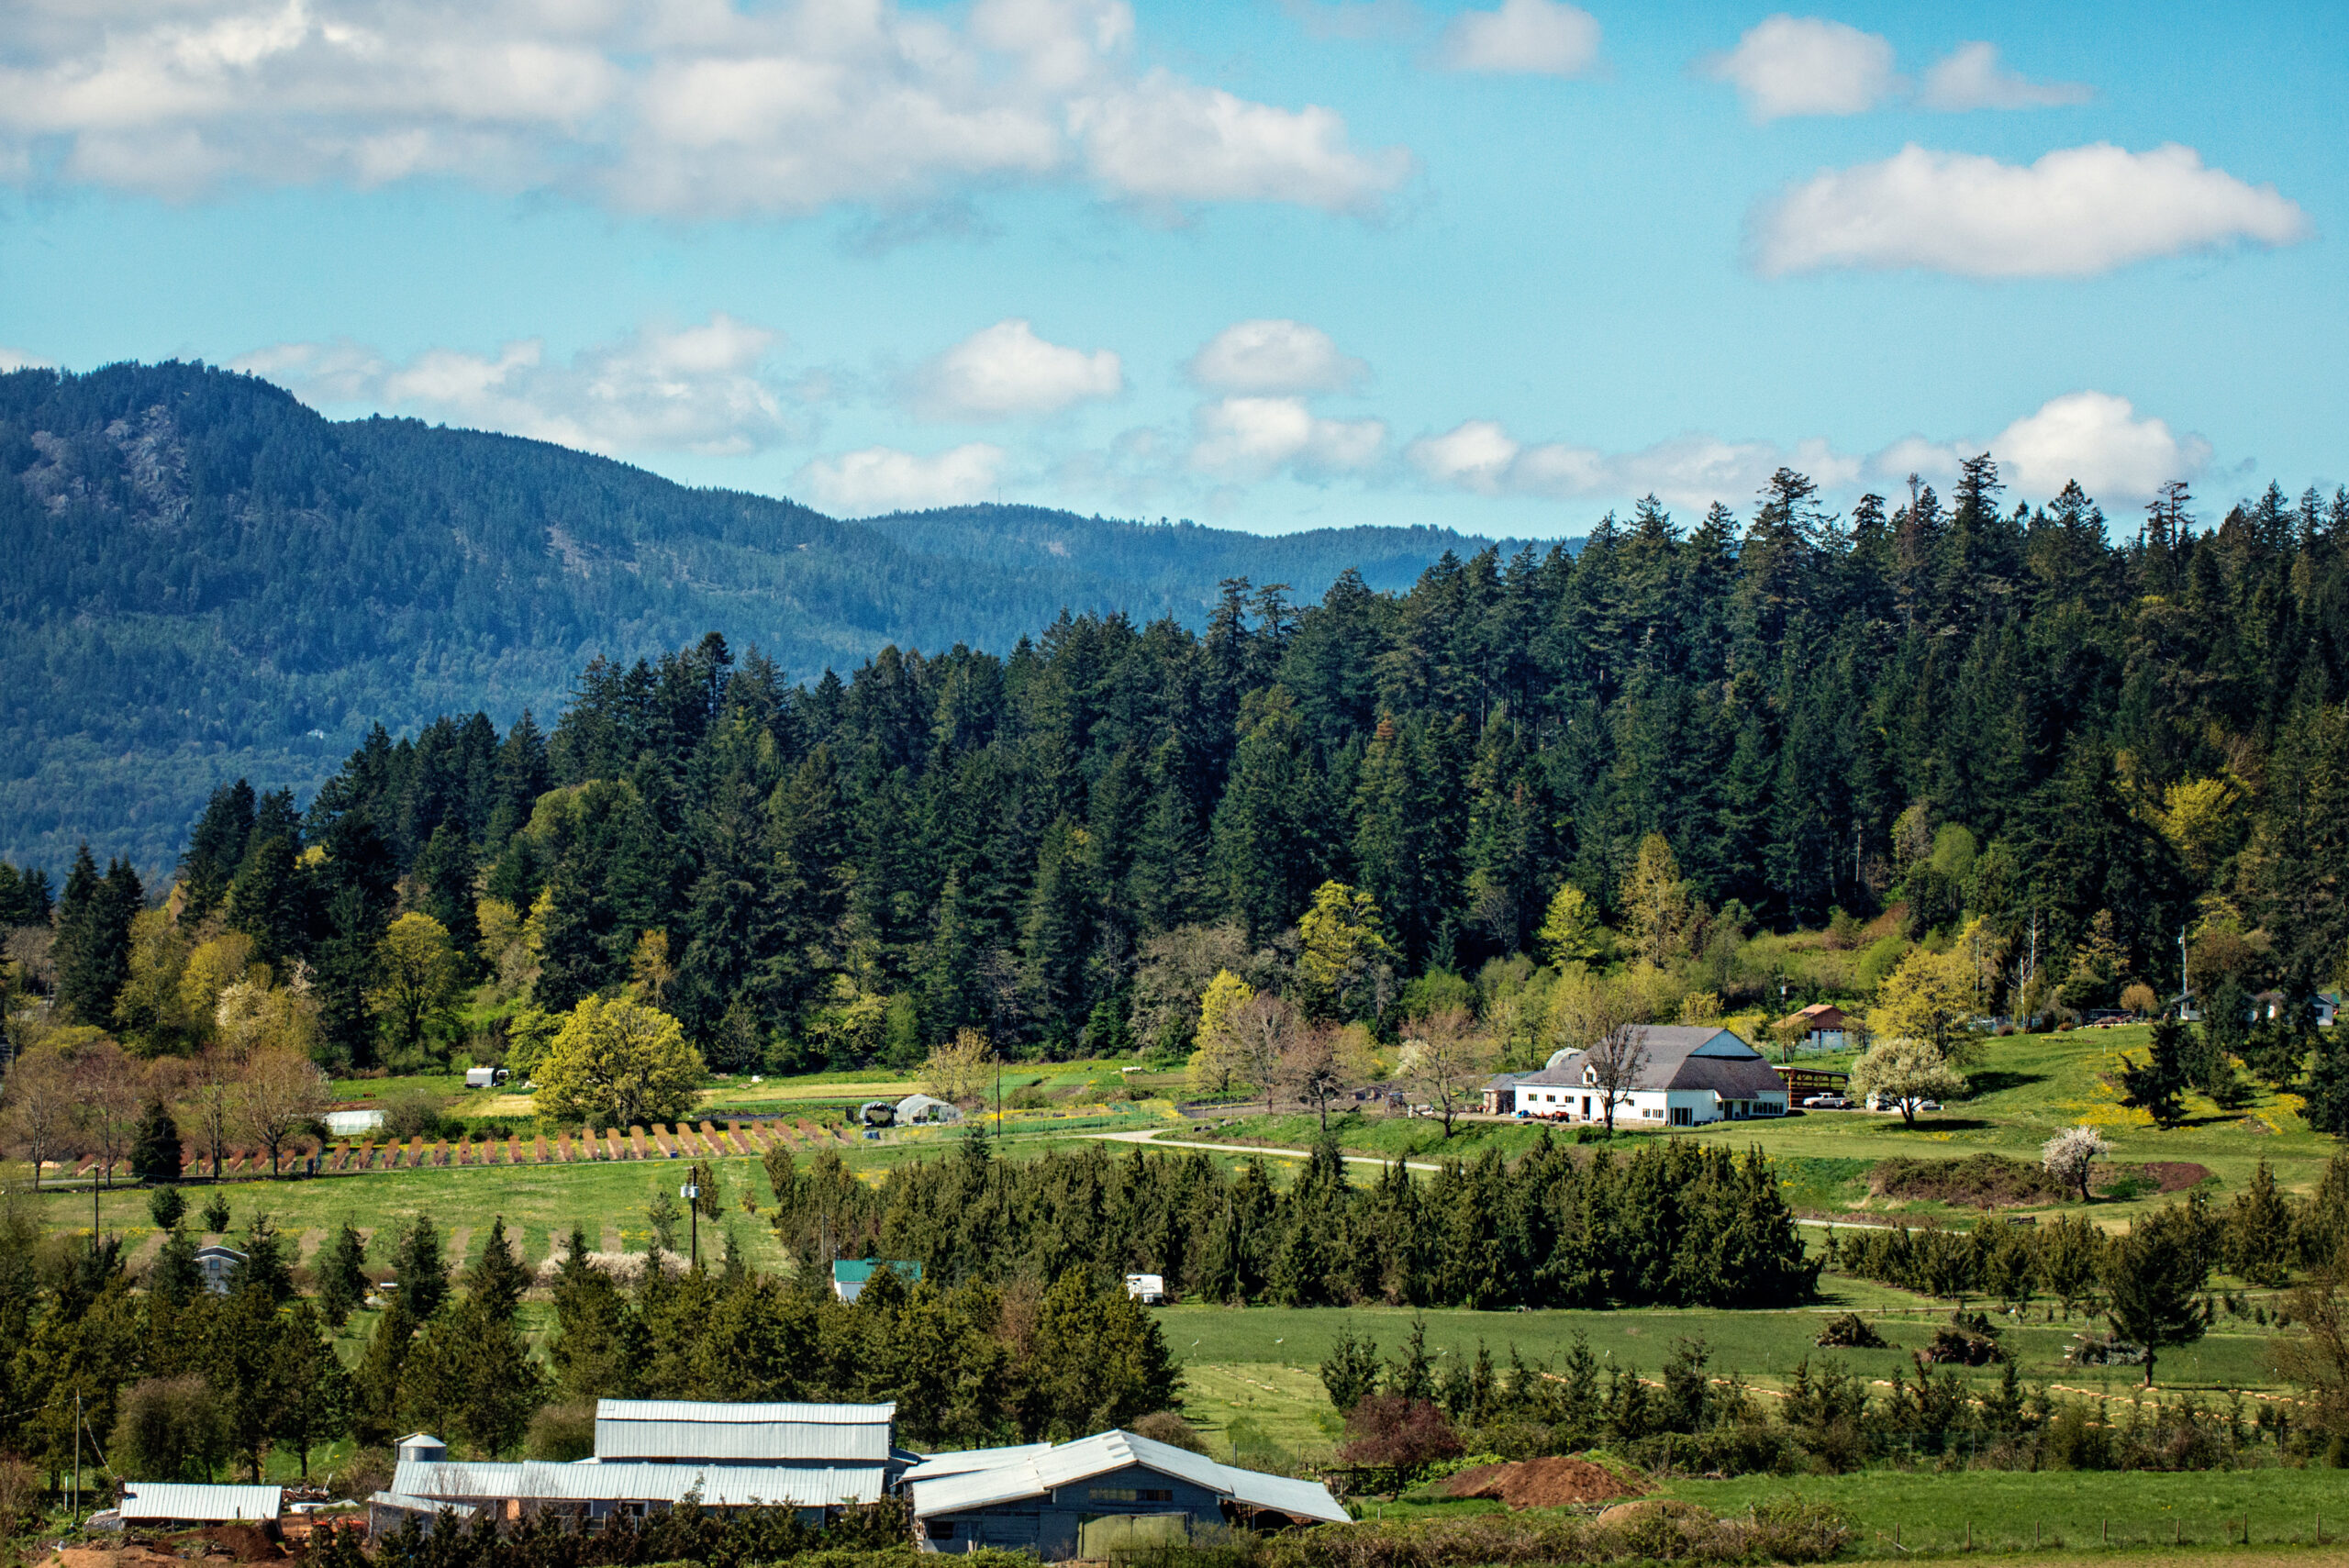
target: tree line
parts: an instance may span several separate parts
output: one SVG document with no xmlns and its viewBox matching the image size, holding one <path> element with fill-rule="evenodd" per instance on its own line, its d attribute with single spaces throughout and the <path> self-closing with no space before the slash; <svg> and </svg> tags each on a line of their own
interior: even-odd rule
<svg viewBox="0 0 2349 1568">
<path fill-rule="evenodd" d="M 1181 1157 L 1136 1150 L 1121 1159 L 1097 1146 L 1015 1162 L 994 1158 L 982 1129 L 974 1127 L 950 1159 L 902 1162 L 870 1187 L 826 1152 L 801 1170 L 780 1150 L 767 1156 L 777 1197 L 776 1232 L 805 1269 L 824 1269 L 833 1258 L 874 1255 L 920 1262 L 926 1280 L 1049 1280 L 1074 1267 L 1157 1273 L 1178 1292 L 1205 1301 L 1313 1306 L 1373 1302 L 1486 1309 L 1619 1305 L 1790 1306 L 1810 1299 L 1817 1278 L 1775 1175 L 1761 1156 L 1689 1141 L 1653 1141 L 1627 1155 L 1569 1149 L 1544 1136 L 1514 1162 L 1489 1150 L 1472 1162 L 1448 1161 L 1424 1184 L 1393 1162 L 1368 1186 L 1351 1185 L 1336 1140 L 1325 1134 L 1291 1184 L 1277 1187 L 1260 1159 L 1228 1172 L 1200 1152 Z"/>
<path fill-rule="evenodd" d="M 2204 528 L 2173 486 L 2123 541 L 2076 487 L 2045 506 L 2005 507 L 1990 461 L 1973 460 L 1947 505 L 1927 486 L 1830 516 L 1803 475 L 1782 471 L 1743 523 L 1721 506 L 1688 528 L 1650 501 L 1582 549 L 1442 560 L 1406 593 L 1377 594 L 1349 574 L 1301 612 L 1282 587 L 1230 583 L 1205 628 L 1066 615 L 1008 654 L 886 649 L 852 673 L 801 686 L 715 635 L 657 661 L 591 662 L 553 728 L 444 717 L 399 740 L 379 728 L 310 801 L 224 786 L 191 833 L 170 906 L 134 914 L 115 875 L 78 862 L 59 902 L 54 986 L 68 1013 L 153 1051 L 195 1049 L 208 1033 L 202 984 L 170 986 L 200 948 L 235 935 L 276 986 L 302 977 L 326 1062 L 419 1062 L 451 1040 L 451 998 L 472 983 L 551 1016 L 628 988 L 671 1012 L 717 1071 L 912 1063 L 965 1027 L 1005 1048 L 1056 1053 L 1191 1048 L 1203 989 L 1219 971 L 1389 1037 L 1418 986 L 1481 1006 L 1537 965 L 1586 962 L 1678 977 L 1662 1016 L 1698 992 L 1716 1008 L 1761 1000 L 1772 977 L 1738 958 L 1754 929 L 1825 922 L 1833 935 L 1897 903 L 1914 939 L 1967 931 L 1965 1007 L 2043 1014 L 2228 982 L 2307 993 L 2349 954 L 2349 906 L 2328 892 L 2349 869 L 2349 596 L 2341 551 L 2349 498 L 2266 495 Z M 1308 918 L 1336 906 L 1358 930 L 1340 968 L 1317 967 Z M 143 977 L 195 1006 L 122 1006 Z"/>
</svg>

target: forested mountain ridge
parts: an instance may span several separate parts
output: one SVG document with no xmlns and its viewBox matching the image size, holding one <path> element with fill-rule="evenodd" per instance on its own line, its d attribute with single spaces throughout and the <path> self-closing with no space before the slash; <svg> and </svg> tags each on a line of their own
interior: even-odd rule
<svg viewBox="0 0 2349 1568">
<path fill-rule="evenodd" d="M 1202 622 L 1225 575 L 1290 580 L 1308 597 L 1360 559 L 1380 586 L 1401 586 L 1447 549 L 1482 543 L 1431 530 L 1330 530 L 1304 544 L 1203 528 L 1146 528 L 1018 508 L 1019 526 L 1095 544 L 1007 553 L 988 546 L 991 509 L 844 523 L 784 500 L 680 486 L 627 465 L 535 441 L 388 419 L 332 423 L 265 382 L 192 364 L 0 374 L 0 854 L 61 867 L 79 838 L 156 869 L 173 861 L 207 791 L 242 773 L 308 792 L 373 725 L 412 733 L 440 711 L 553 712 L 590 657 L 631 661 L 719 629 L 739 648 L 757 647 L 794 680 L 852 668 L 890 642 L 1008 650 L 1065 608 Z"/>
<path fill-rule="evenodd" d="M 1744 522 L 1720 506 L 1688 528 L 1651 501 L 1582 548 L 1442 559 L 1407 594 L 1378 595 L 1348 573 L 1309 609 L 1231 584 L 1202 632 L 1118 617 L 1060 617 L 1009 654 L 885 649 L 850 677 L 798 685 L 712 636 L 653 662 L 591 664 L 552 730 L 447 717 L 408 740 L 373 733 L 308 805 L 240 787 L 214 796 L 181 867 L 173 916 L 139 915 L 136 880 L 78 863 L 60 895 L 58 985 L 73 1017 L 122 1023 L 150 1051 L 207 1033 L 209 1013 L 153 1024 L 137 997 L 185 998 L 190 946 L 223 926 L 277 974 L 310 965 L 322 1061 L 416 1060 L 423 1026 L 372 1021 L 395 917 L 446 984 L 462 972 L 552 1018 L 599 994 L 656 996 L 719 1068 L 909 1063 L 960 1029 L 1043 1051 L 1186 1045 L 1220 971 L 1314 1018 L 1389 1028 L 1412 1008 L 1468 997 L 1520 1061 L 1580 1028 L 1564 1002 L 1589 965 L 1611 965 L 1643 1017 L 1709 1021 L 1772 986 L 1752 932 L 1867 916 L 1898 901 L 1908 931 L 1964 961 L 1964 1009 L 2084 1009 L 2172 982 L 2183 936 L 2199 985 L 2315 989 L 2349 963 L 2349 496 L 2266 495 L 2204 528 L 2174 485 L 2123 542 L 2076 486 L 2047 506 L 2004 507 L 1988 458 L 1971 461 L 1948 506 L 1929 487 L 1831 517 L 1804 476 L 1781 470 Z"/>
</svg>

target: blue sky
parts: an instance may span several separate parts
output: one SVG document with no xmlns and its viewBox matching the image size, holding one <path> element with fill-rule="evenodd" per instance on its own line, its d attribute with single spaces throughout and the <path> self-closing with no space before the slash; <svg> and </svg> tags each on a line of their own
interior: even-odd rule
<svg viewBox="0 0 2349 1568">
<path fill-rule="evenodd" d="M 2338 107 L 2349 29 L 2339 6 L 1849 6 L 1777 14 L 1757 6 L 1250 3 L 993 0 L 947 6 L 682 0 L 18 0 L 0 11 L 0 361 L 65 366 L 182 355 L 257 369 L 337 417 L 379 409 L 564 440 L 690 481 L 788 495 L 843 515 L 985 498 L 1261 528 L 1416 520 L 1532 537 L 1571 534 L 1651 489 L 1687 517 L 1718 497 L 1742 508 L 1777 463 L 1806 467 L 1842 501 L 1988 448 L 2032 500 L 2076 476 L 2120 517 L 2167 477 L 2192 480 L 2206 516 L 2258 487 L 2346 482 L 2349 136 Z"/>
</svg>

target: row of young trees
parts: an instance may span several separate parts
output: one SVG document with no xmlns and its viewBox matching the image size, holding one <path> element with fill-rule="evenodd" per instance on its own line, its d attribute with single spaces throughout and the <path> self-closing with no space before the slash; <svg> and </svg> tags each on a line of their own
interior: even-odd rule
<svg viewBox="0 0 2349 1568">
<path fill-rule="evenodd" d="M 918 1261 L 930 1280 L 1051 1279 L 1074 1267 L 1158 1273 L 1181 1293 L 1209 1301 L 1314 1306 L 1373 1301 L 1476 1308 L 1595 1307 L 1611 1304 L 1791 1306 L 1810 1298 L 1816 1277 L 1776 1177 L 1759 1155 L 1680 1141 L 1652 1143 L 1626 1156 L 1574 1150 L 1543 1138 L 1514 1162 L 1489 1150 L 1473 1162 L 1447 1162 L 1423 1184 L 1396 1162 L 1366 1187 L 1350 1184 L 1336 1140 L 1325 1136 L 1286 1188 L 1276 1186 L 1260 1160 L 1227 1172 L 1201 1154 L 1178 1157 L 1136 1150 L 1121 1159 L 1098 1147 L 1015 1162 L 993 1158 L 983 1129 L 974 1128 L 952 1158 L 897 1164 L 876 1188 L 858 1181 L 829 1154 L 800 1170 L 784 1151 L 772 1154 L 778 1236 L 804 1266 L 821 1270 L 834 1258 L 873 1254 Z"/>
<path fill-rule="evenodd" d="M 655 663 L 591 665 L 551 735 L 525 717 L 502 736 L 481 716 L 370 740 L 306 807 L 232 785 L 205 813 L 180 872 L 179 924 L 220 916 L 277 974 L 308 966 L 323 1055 L 359 1062 L 415 1045 L 414 1015 L 376 1006 L 395 919 L 429 919 L 456 971 L 560 1015 L 587 993 L 650 986 L 718 1070 L 919 1058 L 961 1028 L 1048 1050 L 1190 1044 L 1198 991 L 1169 1006 L 1151 972 L 1210 944 L 1237 951 L 1223 968 L 1328 1017 L 1384 1027 L 1408 980 L 1545 952 L 1537 934 L 1563 885 L 1614 932 L 1600 948 L 1654 965 L 1708 962 L 1749 929 L 1871 912 L 1898 891 L 1918 932 L 1977 915 L 1985 1008 L 2108 1005 L 2131 984 L 2172 984 L 2178 930 L 2190 929 L 2198 973 L 2316 986 L 2349 952 L 2349 908 L 2322 893 L 2349 871 L 2349 497 L 2265 495 L 2204 529 L 2175 486 L 2124 542 L 2076 488 L 2043 507 L 2005 506 L 1990 461 L 1972 461 L 1949 504 L 1923 486 L 1831 517 L 1801 474 L 1776 474 L 1744 523 L 1720 507 L 1689 529 L 1651 501 L 1572 552 L 1446 560 L 1396 596 L 1343 577 L 1301 613 L 1282 588 L 1230 584 L 1205 628 L 1066 617 L 1010 653 L 885 651 L 852 675 L 800 687 L 715 636 Z M 1342 984 L 1313 971 L 1299 925 L 1331 884 L 1376 917 Z M 110 1021 L 128 969 L 83 973 L 57 973 L 75 1017 Z M 1645 873 L 1649 840 L 1669 850 L 1669 877 Z M 1765 980 L 1727 966 L 1721 983 L 1752 993 Z"/>
</svg>

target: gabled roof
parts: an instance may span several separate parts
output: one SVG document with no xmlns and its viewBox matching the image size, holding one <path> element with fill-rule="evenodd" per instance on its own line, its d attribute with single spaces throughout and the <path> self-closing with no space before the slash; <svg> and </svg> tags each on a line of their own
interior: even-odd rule
<svg viewBox="0 0 2349 1568">
<path fill-rule="evenodd" d="M 907 1483 L 968 1473 L 1034 1458 L 1050 1451 L 1053 1445 L 1048 1442 L 988 1449 L 948 1451 L 927 1456 L 905 1472 L 901 1479 Z"/>
<path fill-rule="evenodd" d="M 596 1456 L 600 1463 L 636 1461 L 716 1461 L 738 1463 L 841 1462 L 884 1463 L 890 1459 L 894 1404 L 740 1403 L 602 1399 L 596 1404 Z"/>
<path fill-rule="evenodd" d="M 396 1465 L 391 1491 L 408 1496 L 437 1499 L 504 1498 L 562 1503 L 660 1501 L 674 1504 L 696 1493 L 706 1507 L 738 1507 L 764 1505 L 810 1507 L 876 1501 L 882 1495 L 886 1473 L 882 1467 L 777 1466 L 637 1462 L 563 1463 L 549 1462 L 477 1462 L 405 1461 Z"/>
<path fill-rule="evenodd" d="M 1784 1084 L 1754 1049 L 1728 1029 L 1698 1026 L 1650 1026 L 1642 1040 L 1649 1059 L 1634 1087 L 1640 1091 L 1711 1090 L 1726 1098 L 1749 1098 L 1759 1093 L 1782 1092 Z M 1521 1085 L 1583 1087 L 1583 1051 L 1568 1050 L 1554 1053 L 1544 1069 L 1519 1079 Z"/>
<path fill-rule="evenodd" d="M 1202 1455 L 1116 1429 L 1037 1452 L 1033 1445 L 945 1457 L 973 1462 L 994 1454 L 996 1462 L 923 1479 L 909 1472 L 908 1488 L 917 1518 L 975 1509 L 1039 1496 L 1094 1477 L 1137 1465 L 1184 1481 L 1251 1507 L 1268 1508 L 1297 1518 L 1345 1523 L 1349 1517 L 1323 1486 L 1221 1464 Z"/>
<path fill-rule="evenodd" d="M 264 1485 L 233 1485 L 148 1482 L 126 1482 L 119 1514 L 125 1521 L 147 1519 L 178 1519 L 204 1521 L 270 1520 L 277 1518 L 282 1509 L 282 1487 Z"/>
</svg>

